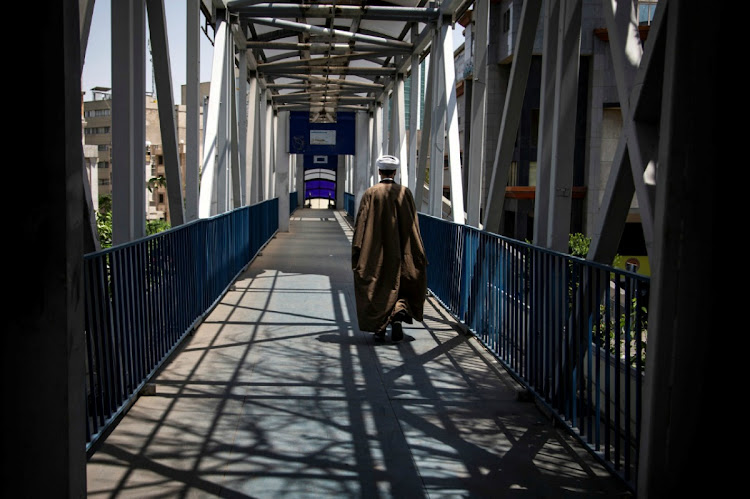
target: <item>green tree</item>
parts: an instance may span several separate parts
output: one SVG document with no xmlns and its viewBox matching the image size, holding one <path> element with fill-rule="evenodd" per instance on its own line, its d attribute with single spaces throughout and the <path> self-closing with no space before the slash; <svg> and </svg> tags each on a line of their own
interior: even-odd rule
<svg viewBox="0 0 750 499">
<path fill-rule="evenodd" d="M 147 181 L 147 189 L 152 192 L 153 187 L 166 187 L 166 179 L 163 175 L 159 175 L 151 178 Z"/>
</svg>

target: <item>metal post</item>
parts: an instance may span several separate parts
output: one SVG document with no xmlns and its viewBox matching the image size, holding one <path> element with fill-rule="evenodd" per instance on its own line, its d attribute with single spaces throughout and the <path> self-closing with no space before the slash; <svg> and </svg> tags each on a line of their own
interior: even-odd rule
<svg viewBox="0 0 750 499">
<path fill-rule="evenodd" d="M 256 128 L 258 101 L 257 78 L 254 74 L 249 77 L 246 117 L 247 128 L 246 131 L 245 160 L 245 178 L 246 204 L 251 205 L 259 202 L 258 189 L 258 185 L 260 180 L 257 170 L 257 153 L 256 148 L 260 147 L 256 137 Z"/>
<path fill-rule="evenodd" d="M 419 118 L 420 74 L 419 53 L 413 53 L 411 58 L 410 109 L 409 137 L 408 152 L 408 186 L 411 191 L 415 193 L 417 173 L 417 152 L 418 136 Z M 416 43 L 419 35 L 418 30 L 418 25 L 414 22 L 411 26 L 412 43 Z"/>
<path fill-rule="evenodd" d="M 145 5 L 142 0 L 115 2 L 111 9 L 112 31 L 112 60 L 119 62 L 112 65 L 112 104 L 113 224 L 113 244 L 119 244 L 143 237 L 145 233 L 146 200 L 145 159 Z"/>
<path fill-rule="evenodd" d="M 186 48 L 186 102 L 185 175 L 185 221 L 191 221 L 198 218 L 198 188 L 200 136 L 199 122 L 201 106 L 199 92 L 200 75 L 199 46 L 200 24 L 200 0 L 187 0 L 186 8 L 187 22 L 186 31 L 187 35 Z"/>
<path fill-rule="evenodd" d="M 434 87 L 434 94 L 435 111 L 431 125 L 430 174 L 430 194 L 429 213 L 433 216 L 442 218 L 443 180 L 445 137 L 445 107 L 447 100 L 445 94 L 445 76 L 440 73 L 446 69 L 442 61 L 443 55 L 443 39 L 440 35 L 441 26 L 433 40 L 430 56 L 431 67 L 430 72 L 430 79 Z"/>
<path fill-rule="evenodd" d="M 372 139 L 371 143 L 372 147 L 372 153 L 369 168 L 371 173 L 369 185 L 373 185 L 379 181 L 379 177 L 377 167 L 375 163 L 377 158 L 383 154 L 381 138 L 383 113 L 383 108 L 379 102 L 375 104 L 372 125 Z"/>
<path fill-rule="evenodd" d="M 366 112 L 362 111 L 356 113 L 355 156 L 355 162 L 353 176 L 353 194 L 355 198 L 355 217 L 363 194 L 368 187 L 371 170 L 369 158 L 370 147 L 368 130 L 370 118 Z"/>
<path fill-rule="evenodd" d="M 182 177 L 180 169 L 179 152 L 177 138 L 177 127 L 174 110 L 175 109 L 172 86 L 171 68 L 164 5 L 164 0 L 147 0 L 149 27 L 152 51 L 154 62 L 153 67 L 157 89 L 159 118 L 164 162 L 167 181 L 167 188 L 170 223 L 172 227 L 181 225 L 185 222 L 182 193 Z"/>
<path fill-rule="evenodd" d="M 482 192 L 482 177 L 484 168 L 485 154 L 484 147 L 486 132 L 487 84 L 487 59 L 489 35 L 489 0 L 476 0 L 474 14 L 476 26 L 474 31 L 475 39 L 475 47 L 473 69 L 473 84 L 471 104 L 471 129 L 469 163 L 468 167 L 467 224 L 479 228 Z"/>
<path fill-rule="evenodd" d="M 279 232 L 289 232 L 290 199 L 289 169 L 290 155 L 288 151 L 288 135 L 289 119 L 290 113 L 287 111 L 280 111 L 276 118 L 276 127 L 275 144 L 276 148 L 275 161 L 276 168 L 275 177 L 275 192 L 278 200 Z"/>
<path fill-rule="evenodd" d="M 248 93 L 247 50 L 241 47 L 238 53 L 239 61 L 239 68 L 237 80 L 237 118 L 240 171 L 243 179 L 242 188 L 243 204 L 248 206 L 250 197 L 250 174 L 248 166 L 250 162 L 247 155 L 248 149 L 248 102 L 247 104 Z"/>
<path fill-rule="evenodd" d="M 446 23 L 442 28 L 443 48 L 442 52 L 444 68 L 443 72 L 445 80 L 444 86 L 446 102 L 445 104 L 446 122 L 447 148 L 449 163 L 451 213 L 453 222 L 461 224 L 465 223 L 465 216 L 463 199 L 462 172 L 460 152 L 460 141 L 459 137 L 455 71 L 453 55 L 453 40 L 452 27 Z"/>
<path fill-rule="evenodd" d="M 203 165 L 200 182 L 199 205 L 199 218 L 206 218 L 219 213 L 219 182 L 226 179 L 217 174 L 217 170 L 221 170 L 221 162 L 217 158 L 223 145 L 219 132 L 220 128 L 220 109 L 225 71 L 224 66 L 226 62 L 225 54 L 227 33 L 228 31 L 227 24 L 222 18 L 217 18 L 216 35 L 215 40 L 211 82 L 212 82 L 208 104 L 208 108 L 204 130 Z"/>
<path fill-rule="evenodd" d="M 267 200 L 273 197 L 272 193 L 273 189 L 272 178 L 272 145 L 273 113 L 273 109 L 269 99 L 269 90 L 265 90 L 262 94 L 261 99 L 262 111 L 264 111 L 263 128 L 263 141 L 264 145 L 263 154 L 263 167 L 264 189 L 264 199 Z"/>
<path fill-rule="evenodd" d="M 511 71 L 509 87 L 507 91 L 493 167 L 485 215 L 485 229 L 494 232 L 499 232 L 504 209 L 505 192 L 520 121 L 523 102 L 526 89 L 533 48 L 542 0 L 529 0 L 523 4 L 519 29 Z M 575 120 L 575 107 L 572 114 Z"/>
<path fill-rule="evenodd" d="M 581 0 L 561 0 L 560 9 L 555 82 L 555 103 L 553 119 L 552 152 L 552 161 L 550 175 L 549 210 L 547 232 L 548 247 L 557 251 L 568 252 L 570 221 L 572 201 L 573 166 L 575 143 L 575 125 L 577 105 L 578 79 L 580 56 Z"/>
<path fill-rule="evenodd" d="M 403 74 L 397 74 L 394 86 L 391 131 L 390 153 L 400 159 L 400 176 L 398 180 L 402 185 L 408 185 L 408 180 L 409 176 L 408 171 L 405 125 L 405 101 L 404 96 L 405 86 Z"/>
<path fill-rule="evenodd" d="M 560 0 L 547 0 L 544 22 L 544 34 L 540 98 L 540 111 L 537 150 L 537 182 L 535 200 L 535 217 L 533 241 L 536 245 L 547 247 L 548 242 L 547 228 L 549 223 L 550 185 L 550 175 L 552 160 L 553 111 L 555 103 L 555 88 L 554 79 L 557 57 L 557 53 Z"/>
</svg>

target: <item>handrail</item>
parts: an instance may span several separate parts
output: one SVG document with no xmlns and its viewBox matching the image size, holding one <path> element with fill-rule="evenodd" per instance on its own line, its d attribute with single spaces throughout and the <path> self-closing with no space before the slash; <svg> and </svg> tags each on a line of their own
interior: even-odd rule
<svg viewBox="0 0 750 499">
<path fill-rule="evenodd" d="M 187 335 L 218 302 L 234 280 L 252 260 L 278 229 L 278 199 L 273 199 L 209 218 L 194 221 L 161 233 L 85 255 L 84 260 L 86 376 L 86 449 L 89 456 L 93 454 L 97 445 L 132 404 L 140 391 Z"/>
<path fill-rule="evenodd" d="M 428 260 L 428 288 L 453 316 L 467 327 L 524 386 L 596 456 L 634 491 L 637 470 L 648 315 L 649 277 L 582 259 L 420 213 L 419 220 Z"/>
</svg>

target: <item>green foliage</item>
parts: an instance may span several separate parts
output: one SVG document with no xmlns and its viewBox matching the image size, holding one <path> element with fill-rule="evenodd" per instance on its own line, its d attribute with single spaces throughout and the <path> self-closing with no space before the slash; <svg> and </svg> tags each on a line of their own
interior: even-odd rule
<svg viewBox="0 0 750 499">
<path fill-rule="evenodd" d="M 112 246 L 112 210 L 102 211 L 101 210 L 96 212 L 97 231 L 99 236 L 100 244 L 102 248 L 108 248 Z"/>
<path fill-rule="evenodd" d="M 628 329 L 630 361 L 631 367 L 636 367 L 638 362 L 637 351 L 637 335 L 640 335 L 641 341 L 640 359 L 641 369 L 645 369 L 645 361 L 648 332 L 647 327 L 647 308 L 641 305 L 639 314 L 637 314 L 638 302 L 636 298 L 632 298 L 626 311 L 621 312 L 619 319 L 614 317 L 614 305 L 611 306 L 608 325 L 607 321 L 606 308 L 604 304 L 600 305 L 599 327 L 604 345 L 612 355 L 616 354 L 618 349 L 617 344 L 619 338 L 619 351 L 621 360 L 625 360 L 626 336 L 626 314 L 629 314 L 629 325 Z M 637 324 L 638 315 L 640 315 L 641 324 Z"/>
<path fill-rule="evenodd" d="M 588 252 L 590 245 L 592 239 L 581 233 L 571 233 L 569 236 L 569 253 L 574 256 L 585 258 Z"/>
<path fill-rule="evenodd" d="M 153 177 L 148 180 L 147 183 L 147 188 L 151 193 L 154 186 L 161 187 L 166 187 L 166 178 L 162 175 L 158 175 L 157 177 Z"/>
<path fill-rule="evenodd" d="M 112 208 L 112 194 L 107 194 L 105 195 L 100 195 L 98 200 L 99 210 L 101 212 L 110 212 L 111 214 Z"/>
<path fill-rule="evenodd" d="M 147 220 L 146 227 L 146 234 L 149 235 L 155 234 L 169 229 L 171 228 L 169 221 L 158 219 L 160 220 Z"/>
</svg>

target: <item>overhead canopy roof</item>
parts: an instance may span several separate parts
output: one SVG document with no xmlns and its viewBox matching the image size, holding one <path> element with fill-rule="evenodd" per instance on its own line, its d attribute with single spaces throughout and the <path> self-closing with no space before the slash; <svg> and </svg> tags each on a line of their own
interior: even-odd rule
<svg viewBox="0 0 750 499">
<path fill-rule="evenodd" d="M 422 55 L 429 45 L 433 31 L 428 28 L 445 15 L 451 23 L 473 0 L 445 0 L 438 2 L 423 0 L 355 1 L 351 0 L 305 1 L 284 0 L 271 2 L 254 0 L 232 0 L 225 3 L 232 19 L 239 22 L 239 32 L 235 32 L 238 45 L 245 44 L 252 54 L 249 70 L 254 71 L 271 93 L 274 108 L 278 110 L 308 110 L 323 121 L 338 111 L 367 110 L 388 91 L 396 75 L 409 71 L 412 54 Z"/>
</svg>

